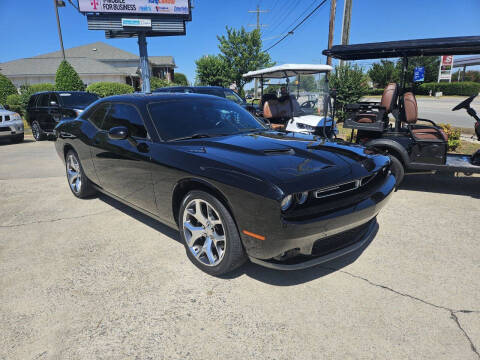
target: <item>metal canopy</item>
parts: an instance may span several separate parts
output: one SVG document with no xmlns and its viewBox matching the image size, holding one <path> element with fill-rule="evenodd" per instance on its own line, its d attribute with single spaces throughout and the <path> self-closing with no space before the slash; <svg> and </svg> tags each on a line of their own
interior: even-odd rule
<svg viewBox="0 0 480 360">
<path fill-rule="evenodd" d="M 323 51 L 322 53 L 327 56 L 343 60 L 351 60 L 374 59 L 398 57 L 425 56 L 458 55 L 480 54 L 480 36 L 470 36 L 466 37 L 457 37 L 439 38 L 408 40 L 359 44 L 345 45 L 337 45 Z"/>
<path fill-rule="evenodd" d="M 308 64 L 284 64 L 286 65 L 281 65 L 263 69 L 261 70 L 251 71 L 243 75 L 244 78 L 283 78 L 295 76 L 300 75 L 307 75 L 321 73 L 326 73 L 332 71 L 333 69 L 330 65 Z"/>
<path fill-rule="evenodd" d="M 480 65 L 480 56 L 475 56 L 473 57 L 459 58 L 455 58 L 453 65 L 454 68 L 459 67 L 471 66 Z"/>
</svg>

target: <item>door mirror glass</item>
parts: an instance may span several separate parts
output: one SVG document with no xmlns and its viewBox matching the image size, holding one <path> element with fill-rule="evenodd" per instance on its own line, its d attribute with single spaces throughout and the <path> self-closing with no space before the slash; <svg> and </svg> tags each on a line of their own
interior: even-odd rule
<svg viewBox="0 0 480 360">
<path fill-rule="evenodd" d="M 110 139 L 115 140 L 123 140 L 128 138 L 129 136 L 129 132 L 126 126 L 118 126 L 118 127 L 114 127 L 109 130 L 108 135 Z"/>
<path fill-rule="evenodd" d="M 58 106 L 57 102 L 55 101 L 50 101 L 50 105 L 53 106 Z"/>
</svg>

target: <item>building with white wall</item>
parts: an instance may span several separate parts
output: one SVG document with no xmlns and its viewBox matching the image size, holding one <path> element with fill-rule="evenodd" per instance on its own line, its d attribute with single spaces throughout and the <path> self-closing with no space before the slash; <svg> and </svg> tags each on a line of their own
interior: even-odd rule
<svg viewBox="0 0 480 360">
<path fill-rule="evenodd" d="M 75 69 L 86 85 L 96 82 L 105 81 L 124 83 L 134 86 L 138 90 L 140 86 L 140 79 L 139 56 L 102 42 L 91 43 L 65 50 L 66 59 Z M 58 67 L 63 59 L 61 51 L 0 63 L 0 72 L 11 80 L 18 89 L 23 85 L 30 85 L 40 83 L 55 83 L 55 77 Z M 174 58 L 170 56 L 149 56 L 152 75 L 171 81 L 173 80 L 175 65 Z"/>
</svg>

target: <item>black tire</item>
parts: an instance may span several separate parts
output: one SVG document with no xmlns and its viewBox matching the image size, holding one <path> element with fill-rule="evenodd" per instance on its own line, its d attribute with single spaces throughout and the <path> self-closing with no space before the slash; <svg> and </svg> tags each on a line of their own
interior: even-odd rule
<svg viewBox="0 0 480 360">
<path fill-rule="evenodd" d="M 187 255 L 191 262 L 204 272 L 214 276 L 219 276 L 228 273 L 241 266 L 246 260 L 246 256 L 236 224 L 232 216 L 225 206 L 215 197 L 203 191 L 191 191 L 186 195 L 182 201 L 179 212 L 178 217 L 180 233 L 181 238 L 186 250 Z M 184 216 L 188 205 L 195 200 L 199 200 L 208 203 L 218 215 L 221 221 L 221 224 L 225 237 L 223 258 L 215 265 L 208 265 L 196 258 L 187 243 L 184 227 Z M 221 257 L 216 252 L 217 260 Z M 199 238 L 200 243 L 203 238 Z"/>
<path fill-rule="evenodd" d="M 11 139 L 11 142 L 14 143 L 20 143 L 24 141 L 24 135 L 23 133 L 19 135 L 17 135 Z"/>
<path fill-rule="evenodd" d="M 391 161 L 391 170 L 396 179 L 396 187 L 398 188 L 400 184 L 401 184 L 403 180 L 405 175 L 405 171 L 404 167 L 402 163 L 398 158 L 393 155 L 390 154 L 389 157 Z"/>
<path fill-rule="evenodd" d="M 37 121 L 33 121 L 31 125 L 32 133 L 33 136 L 36 141 L 41 141 L 45 139 L 45 135 L 42 129 L 41 129 L 40 125 Z"/>
<path fill-rule="evenodd" d="M 67 177 L 67 182 L 71 191 L 76 197 L 81 198 L 86 198 L 90 197 L 96 193 L 96 189 L 95 189 L 90 181 L 86 176 L 84 172 L 77 153 L 73 150 L 69 150 L 66 155 L 65 160 L 66 171 Z M 69 172 L 72 168 L 72 164 L 70 164 L 71 159 L 74 159 L 78 165 L 76 172 L 79 174 L 80 182 L 78 183 L 72 184 L 71 179 Z"/>
</svg>

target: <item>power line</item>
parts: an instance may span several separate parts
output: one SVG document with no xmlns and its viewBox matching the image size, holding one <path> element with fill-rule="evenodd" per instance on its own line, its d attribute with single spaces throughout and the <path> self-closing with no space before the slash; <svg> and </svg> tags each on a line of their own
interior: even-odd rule
<svg viewBox="0 0 480 360">
<path fill-rule="evenodd" d="M 275 24 L 268 33 L 273 32 L 281 26 L 288 18 L 293 12 L 295 8 L 296 8 L 300 1 L 300 0 L 295 1 L 297 2 L 293 2 L 293 1 L 289 4 L 290 6 L 285 7 L 285 11 L 284 13 L 280 13 L 276 20 L 271 19 L 271 22 Z"/>
<path fill-rule="evenodd" d="M 307 16 L 303 18 L 303 20 L 292 29 L 285 35 L 279 40 L 274 44 L 264 51 L 265 52 L 267 52 L 277 45 L 290 35 L 293 35 L 295 30 L 297 29 L 309 18 L 322 6 L 327 2 L 327 0 L 323 0 L 320 4 L 311 11 Z"/>
</svg>

